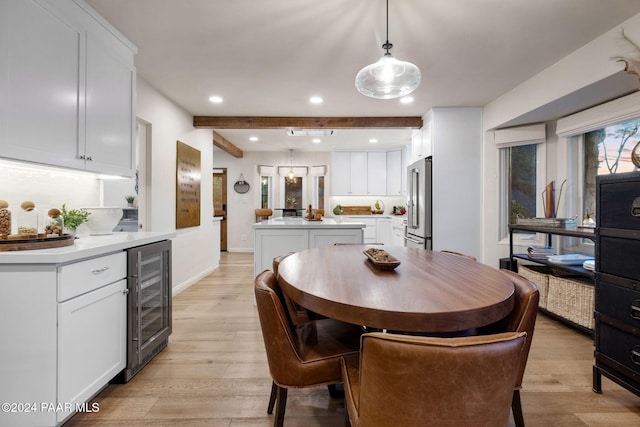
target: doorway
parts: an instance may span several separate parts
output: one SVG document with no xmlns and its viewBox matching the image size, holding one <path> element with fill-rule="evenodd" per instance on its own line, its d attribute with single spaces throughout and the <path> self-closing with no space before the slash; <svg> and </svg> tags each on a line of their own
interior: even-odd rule
<svg viewBox="0 0 640 427">
<path fill-rule="evenodd" d="M 220 251 L 227 251 L 227 168 L 213 168 L 213 183 L 212 187 L 213 195 L 213 205 L 214 217 L 221 217 L 220 228 Z"/>
</svg>

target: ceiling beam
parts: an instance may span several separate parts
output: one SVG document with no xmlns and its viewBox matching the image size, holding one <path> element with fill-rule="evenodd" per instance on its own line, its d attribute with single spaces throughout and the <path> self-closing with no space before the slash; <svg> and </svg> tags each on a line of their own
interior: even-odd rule
<svg viewBox="0 0 640 427">
<path fill-rule="evenodd" d="M 217 147 L 237 158 L 243 158 L 243 151 L 221 135 L 213 130 L 213 144 Z"/>
<path fill-rule="evenodd" d="M 414 117 L 277 117 L 255 116 L 194 116 L 192 125 L 196 128 L 227 129 L 326 129 L 389 128 L 421 128 L 423 123 L 422 118 L 418 116 Z"/>
</svg>

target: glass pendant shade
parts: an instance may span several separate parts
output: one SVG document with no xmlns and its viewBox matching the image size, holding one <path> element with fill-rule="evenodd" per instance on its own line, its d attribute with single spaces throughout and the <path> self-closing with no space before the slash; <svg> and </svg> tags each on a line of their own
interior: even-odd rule
<svg viewBox="0 0 640 427">
<path fill-rule="evenodd" d="M 355 81 L 355 85 L 358 91 L 363 94 L 370 97 L 380 99 L 391 99 L 407 95 L 412 92 L 420 85 L 421 75 L 419 68 L 414 64 L 396 59 L 390 53 L 386 53 L 375 63 L 369 65 L 360 70 L 357 75 Z"/>
</svg>

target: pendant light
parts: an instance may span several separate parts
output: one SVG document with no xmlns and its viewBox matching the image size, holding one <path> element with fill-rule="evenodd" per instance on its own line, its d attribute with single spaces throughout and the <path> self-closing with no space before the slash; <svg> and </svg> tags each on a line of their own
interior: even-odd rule
<svg viewBox="0 0 640 427">
<path fill-rule="evenodd" d="M 294 173 L 292 164 L 293 156 L 293 149 L 290 149 L 290 170 L 288 175 L 286 179 L 289 183 L 293 184 L 297 182 L 297 178 Z"/>
<path fill-rule="evenodd" d="M 387 52 L 375 63 L 369 65 L 361 69 L 358 73 L 355 80 L 355 85 L 358 91 L 363 94 L 370 97 L 380 99 L 391 99 L 401 97 L 407 95 L 415 90 L 420 83 L 421 75 L 419 68 L 415 65 L 409 62 L 401 61 L 391 55 L 390 50 L 393 46 L 389 41 L 388 33 L 389 25 L 388 0 L 386 2 L 386 29 L 387 33 L 386 42 L 381 46 Z"/>
</svg>

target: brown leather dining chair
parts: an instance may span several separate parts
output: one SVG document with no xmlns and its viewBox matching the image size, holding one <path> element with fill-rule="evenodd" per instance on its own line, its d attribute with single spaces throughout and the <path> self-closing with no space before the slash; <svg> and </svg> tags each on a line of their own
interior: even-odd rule
<svg viewBox="0 0 640 427">
<path fill-rule="evenodd" d="M 525 342 L 526 333 L 509 333 L 486 336 L 477 336 L 450 338 L 424 337 L 379 333 L 369 333 L 362 336 L 360 354 L 343 358 L 342 363 L 347 419 L 345 424 L 354 427 L 456 427 L 463 426 L 486 427 L 506 427 L 509 422 L 510 405 L 519 361 Z"/>
<path fill-rule="evenodd" d="M 284 306 L 283 294 L 272 271 L 265 270 L 256 277 L 254 287 L 257 307 L 271 376 L 273 381 L 270 399 L 267 411 L 270 415 L 275 407 L 274 427 L 282 426 L 285 413 L 288 388 L 300 388 L 325 385 L 334 385 L 342 382 L 340 362 L 342 357 L 357 354 L 359 349 L 359 340 L 362 330 L 359 326 L 349 324 L 330 319 L 325 319 L 310 321 L 297 326 L 293 325 Z"/>
<path fill-rule="evenodd" d="M 536 285 L 532 282 L 514 272 L 504 269 L 499 270 L 507 275 L 512 280 L 515 290 L 514 294 L 515 300 L 513 309 L 507 317 L 489 326 L 478 328 L 478 334 L 493 334 L 503 332 L 526 332 L 527 338 L 520 363 L 518 367 L 518 373 L 512 399 L 512 409 L 515 423 L 517 427 L 525 427 L 520 396 L 520 392 L 529 352 L 534 332 L 538 309 L 539 296 L 539 292 Z"/>
<path fill-rule="evenodd" d="M 310 315 L 310 313 L 304 308 L 300 306 L 283 294 L 285 306 L 294 325 L 298 325 L 309 321 L 316 317 Z M 287 257 L 293 254 L 293 252 L 289 252 L 274 258 L 272 263 L 272 267 L 276 280 L 278 280 L 278 271 L 280 263 Z"/>
</svg>

